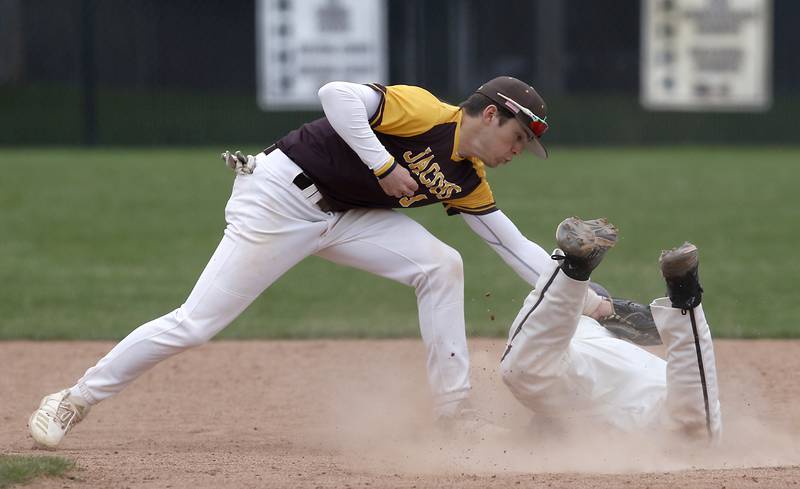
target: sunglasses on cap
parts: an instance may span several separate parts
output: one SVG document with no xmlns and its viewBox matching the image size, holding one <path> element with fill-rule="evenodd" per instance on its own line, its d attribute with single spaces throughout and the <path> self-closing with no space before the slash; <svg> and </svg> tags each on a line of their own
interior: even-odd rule
<svg viewBox="0 0 800 489">
<path fill-rule="evenodd" d="M 532 132 L 535 137 L 540 138 L 548 130 L 549 126 L 546 121 L 546 117 L 542 118 L 533 113 L 531 110 L 505 95 L 497 91 L 497 95 L 501 97 L 507 101 L 506 105 L 511 105 L 510 109 L 515 113 L 522 112 L 532 120 L 528 123 L 528 127 Z"/>
</svg>

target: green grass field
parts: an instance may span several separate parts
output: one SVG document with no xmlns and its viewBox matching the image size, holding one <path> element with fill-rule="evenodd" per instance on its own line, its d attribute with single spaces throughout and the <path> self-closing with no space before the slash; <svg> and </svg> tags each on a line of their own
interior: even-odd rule
<svg viewBox="0 0 800 489">
<path fill-rule="evenodd" d="M 62 477 L 67 471 L 72 470 L 75 466 L 74 462 L 68 460 L 60 457 L 50 456 L 32 456 L 10 455 L 0 455 L 0 489 L 5 489 L 17 484 L 25 484 L 38 477 Z"/>
<path fill-rule="evenodd" d="M 90 151 L 78 149 L 0 149 L 0 339 L 119 339 L 141 323 L 168 312 L 184 300 L 220 238 L 224 226 L 223 211 L 233 177 L 217 158 L 221 148 L 129 149 L 110 148 Z M 617 295 L 645 301 L 664 293 L 656 263 L 660 249 L 691 240 L 701 248 L 705 306 L 717 337 L 795 337 L 800 329 L 793 322 L 800 314 L 795 285 L 800 272 L 794 246 L 800 239 L 800 202 L 796 188 L 800 179 L 800 148 L 662 147 L 657 148 L 555 149 L 547 162 L 522 158 L 507 167 L 488 172 L 499 205 L 530 239 L 551 250 L 555 226 L 566 216 L 608 217 L 621 228 L 621 239 L 594 277 Z M 226 338 L 390 337 L 418 335 L 414 291 L 380 278 L 311 258 L 287 273 L 220 336 Z M 438 205 L 409 213 L 441 239 L 460 251 L 465 261 L 467 324 L 471 335 L 503 336 L 529 289 L 481 240 L 472 234 L 459 217 L 447 217 Z"/>
</svg>

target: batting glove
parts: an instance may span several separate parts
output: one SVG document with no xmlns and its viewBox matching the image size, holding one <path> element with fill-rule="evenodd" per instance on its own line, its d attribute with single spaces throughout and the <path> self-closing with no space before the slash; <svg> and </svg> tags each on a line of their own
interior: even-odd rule
<svg viewBox="0 0 800 489">
<path fill-rule="evenodd" d="M 232 153 L 226 150 L 221 156 L 226 166 L 232 170 L 238 175 L 248 175 L 253 173 L 256 165 L 255 157 L 251 155 L 244 155 L 239 151 Z"/>
</svg>

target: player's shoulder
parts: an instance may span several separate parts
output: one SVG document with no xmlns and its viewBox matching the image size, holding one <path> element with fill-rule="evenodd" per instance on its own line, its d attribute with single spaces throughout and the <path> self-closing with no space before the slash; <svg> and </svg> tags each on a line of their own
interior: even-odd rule
<svg viewBox="0 0 800 489">
<path fill-rule="evenodd" d="M 387 86 L 370 85 L 383 94 L 382 106 L 379 111 L 380 116 L 371 121 L 374 128 L 399 135 L 409 135 L 426 131 L 436 125 L 456 121 L 459 114 L 459 107 L 448 104 L 423 87 L 411 85 L 391 85 Z"/>
<path fill-rule="evenodd" d="M 448 113 L 452 113 L 458 110 L 458 107 L 450 104 L 440 99 L 428 90 L 420 86 L 408 85 L 391 85 L 386 87 L 388 96 L 396 98 L 410 104 L 428 109 L 434 108 Z"/>
</svg>

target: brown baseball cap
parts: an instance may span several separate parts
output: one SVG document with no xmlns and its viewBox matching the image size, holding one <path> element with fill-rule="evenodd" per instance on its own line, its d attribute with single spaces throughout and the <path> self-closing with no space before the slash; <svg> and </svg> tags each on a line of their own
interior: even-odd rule
<svg viewBox="0 0 800 489">
<path fill-rule="evenodd" d="M 548 152 L 539 139 L 548 130 L 547 115 L 547 108 L 544 101 L 534 88 L 518 79 L 508 76 L 501 76 L 488 81 L 475 91 L 487 97 L 501 107 L 511 112 L 520 123 L 528 134 L 529 138 L 527 149 L 543 159 L 548 158 Z"/>
</svg>

